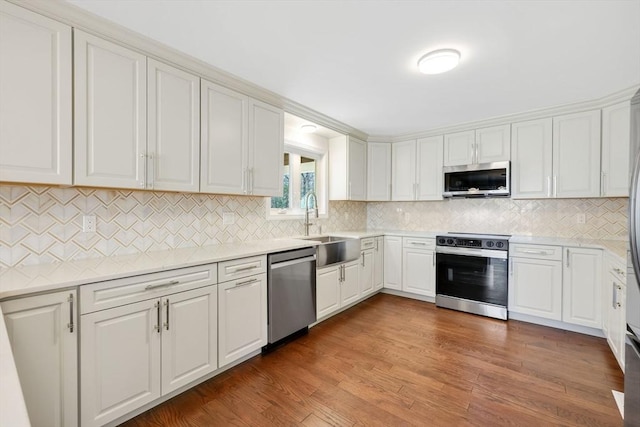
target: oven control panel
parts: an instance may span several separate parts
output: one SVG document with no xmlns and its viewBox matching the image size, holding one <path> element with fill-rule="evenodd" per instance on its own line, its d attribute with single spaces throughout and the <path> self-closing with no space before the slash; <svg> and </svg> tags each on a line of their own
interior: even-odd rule
<svg viewBox="0 0 640 427">
<path fill-rule="evenodd" d="M 436 236 L 436 245 L 439 246 L 453 247 L 470 248 L 495 250 L 508 251 L 508 236 L 502 236 L 480 235 L 476 236 L 468 235 L 460 235 L 451 234 L 445 235 Z"/>
</svg>

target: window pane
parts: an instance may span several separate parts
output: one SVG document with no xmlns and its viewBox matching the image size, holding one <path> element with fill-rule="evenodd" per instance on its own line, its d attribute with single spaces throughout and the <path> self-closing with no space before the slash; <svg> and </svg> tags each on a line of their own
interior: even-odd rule
<svg viewBox="0 0 640 427">
<path fill-rule="evenodd" d="M 290 170 L 289 153 L 284 153 L 283 181 L 283 192 L 281 197 L 271 197 L 271 208 L 278 209 L 288 209 L 290 206 L 290 194 L 289 196 L 290 188 Z"/>
<path fill-rule="evenodd" d="M 300 172 L 301 178 L 300 189 L 301 201 L 300 205 L 302 209 L 307 209 L 306 202 L 306 197 L 307 193 L 316 191 L 316 164 L 315 159 L 305 157 L 301 155 L 300 162 Z M 312 206 L 309 208 L 314 208 L 318 206 Z"/>
</svg>

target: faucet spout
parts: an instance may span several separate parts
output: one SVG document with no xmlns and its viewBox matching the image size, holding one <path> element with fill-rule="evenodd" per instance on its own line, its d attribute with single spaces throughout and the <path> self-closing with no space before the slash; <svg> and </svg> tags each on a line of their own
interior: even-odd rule
<svg viewBox="0 0 640 427">
<path fill-rule="evenodd" d="M 314 216 L 316 219 L 320 216 L 318 215 L 317 198 L 315 192 L 309 191 L 305 196 L 305 204 L 306 208 L 305 213 L 305 223 L 304 221 L 305 229 L 305 236 L 309 236 L 309 228 L 312 224 L 309 215 L 310 211 L 314 212 Z M 310 210 L 310 204 L 309 204 L 311 197 L 313 200 L 313 204 L 314 208 Z"/>
</svg>

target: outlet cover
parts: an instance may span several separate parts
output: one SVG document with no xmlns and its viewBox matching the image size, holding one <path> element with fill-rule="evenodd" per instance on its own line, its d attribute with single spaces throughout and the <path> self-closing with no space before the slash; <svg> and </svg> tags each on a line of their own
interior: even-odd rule
<svg viewBox="0 0 640 427">
<path fill-rule="evenodd" d="M 576 217 L 577 224 L 585 224 L 586 222 L 586 217 L 585 213 L 578 213 Z"/>
<path fill-rule="evenodd" d="M 231 225 L 235 223 L 235 213 L 231 212 L 224 212 L 223 215 L 223 225 Z"/>
<path fill-rule="evenodd" d="M 83 232 L 95 233 L 96 231 L 96 216 L 94 215 L 84 215 L 83 218 Z"/>
</svg>

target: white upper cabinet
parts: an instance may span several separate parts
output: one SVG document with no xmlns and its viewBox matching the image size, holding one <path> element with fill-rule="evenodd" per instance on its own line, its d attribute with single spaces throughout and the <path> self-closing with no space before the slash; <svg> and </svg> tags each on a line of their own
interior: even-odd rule
<svg viewBox="0 0 640 427">
<path fill-rule="evenodd" d="M 443 164 L 443 135 L 418 139 L 416 143 L 416 178 L 416 200 L 441 200 L 443 191 L 443 174 L 442 170 Z"/>
<path fill-rule="evenodd" d="M 392 144 L 386 143 L 376 143 L 368 142 L 367 147 L 367 200 L 372 201 L 386 201 L 391 200 L 391 172 Z"/>
<path fill-rule="evenodd" d="M 147 104 L 146 67 L 146 57 L 131 50 L 77 30 L 74 32 L 75 100 L 74 184 L 118 188 L 146 188 L 145 172 L 146 162 L 146 108 Z"/>
<path fill-rule="evenodd" d="M 511 137 L 512 152 L 511 183 L 512 193 L 511 197 L 515 199 L 522 198 L 546 198 L 552 196 L 552 151 L 553 147 L 552 134 L 552 118 L 515 123 L 511 125 L 512 139 Z"/>
<path fill-rule="evenodd" d="M 275 196 L 282 195 L 282 164 L 284 144 L 284 114 L 283 110 L 259 101 L 249 99 L 249 126 L 248 165 L 248 194 L 264 196 Z"/>
<path fill-rule="evenodd" d="M 553 181 L 554 193 L 556 197 L 568 198 L 573 197 L 600 197 L 600 110 L 585 112 L 553 117 L 553 168 L 554 174 Z"/>
<path fill-rule="evenodd" d="M 629 155 L 630 133 L 630 103 L 628 101 L 602 109 L 602 116 L 602 196 L 609 197 L 624 196 L 628 196 L 629 180 Z"/>
<path fill-rule="evenodd" d="M 329 152 L 329 186 L 330 200 L 357 200 L 362 201 L 366 200 L 366 175 L 367 169 L 366 165 L 367 155 L 366 143 L 350 136 L 341 136 L 330 139 Z"/>
<path fill-rule="evenodd" d="M 476 134 L 472 129 L 471 131 L 467 131 L 444 135 L 444 166 L 465 165 L 475 163 L 475 142 Z"/>
<path fill-rule="evenodd" d="M 392 200 L 397 201 L 404 201 L 415 200 L 416 194 L 415 189 L 416 163 L 415 159 L 416 147 L 416 140 L 397 142 L 392 144 Z"/>
<path fill-rule="evenodd" d="M 72 185 L 72 44 L 70 27 L 3 1 L 0 5 L 0 181 Z"/>
<path fill-rule="evenodd" d="M 510 160 L 510 152 L 511 140 L 510 125 L 503 125 L 499 126 L 491 127 L 476 130 L 475 141 L 475 163 L 484 163 Z"/>
<path fill-rule="evenodd" d="M 199 190 L 200 118 L 199 109 L 200 81 L 198 77 L 152 59 L 148 59 L 148 75 L 147 79 L 148 95 L 148 149 L 147 188 L 159 190 L 197 192 Z"/>
</svg>

